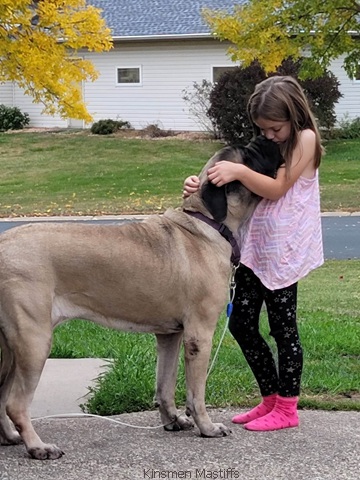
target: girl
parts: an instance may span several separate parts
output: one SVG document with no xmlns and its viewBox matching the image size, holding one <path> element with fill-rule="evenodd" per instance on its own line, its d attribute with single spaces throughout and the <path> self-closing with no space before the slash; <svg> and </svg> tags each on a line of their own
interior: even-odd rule
<svg viewBox="0 0 360 480">
<path fill-rule="evenodd" d="M 218 163 L 208 171 L 209 181 L 218 186 L 238 179 L 253 192 L 263 197 L 252 217 L 241 243 L 241 264 L 236 273 L 236 290 L 233 309 L 229 322 L 229 330 L 238 343 L 257 381 L 262 397 L 261 403 L 247 413 L 237 415 L 232 419 L 232 423 L 243 424 L 246 429 L 256 431 L 278 430 L 299 425 L 297 407 L 303 363 L 303 355 L 296 322 L 297 294 L 297 282 L 312 270 L 323 263 L 323 257 L 318 174 L 318 169 L 323 151 L 317 125 L 302 89 L 294 78 L 287 76 L 273 76 L 258 84 L 248 102 L 248 113 L 256 135 L 261 134 L 279 144 L 285 161 L 284 167 L 279 169 L 276 180 L 255 172 L 244 165 L 224 161 Z M 277 369 L 270 349 L 259 331 L 259 318 L 263 301 L 266 305 L 270 331 L 277 345 L 278 363 Z M 195 175 L 186 179 L 184 185 L 184 197 L 198 190 L 199 180 Z"/>
</svg>

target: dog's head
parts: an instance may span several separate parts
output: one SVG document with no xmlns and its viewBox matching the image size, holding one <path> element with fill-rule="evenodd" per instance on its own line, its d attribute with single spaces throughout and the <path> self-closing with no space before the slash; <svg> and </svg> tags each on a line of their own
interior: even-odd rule
<svg viewBox="0 0 360 480">
<path fill-rule="evenodd" d="M 278 144 L 259 135 L 255 140 L 251 142 L 245 147 L 237 146 L 229 146 L 225 147 L 216 153 L 208 162 L 203 169 L 199 176 L 200 180 L 200 188 L 198 192 L 184 200 L 183 209 L 199 211 L 205 214 L 210 214 L 215 221 L 225 223 L 230 229 L 234 231 L 250 217 L 261 198 L 247 189 L 241 182 L 237 181 L 231 182 L 219 188 L 207 180 L 207 171 L 218 161 L 228 161 L 244 164 L 255 171 L 262 174 L 275 178 L 279 166 L 284 163 Z"/>
</svg>

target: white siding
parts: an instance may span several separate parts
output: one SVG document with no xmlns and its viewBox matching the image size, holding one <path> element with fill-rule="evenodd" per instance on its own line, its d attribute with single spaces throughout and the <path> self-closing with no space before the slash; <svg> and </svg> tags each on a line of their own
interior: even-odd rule
<svg viewBox="0 0 360 480">
<path fill-rule="evenodd" d="M 13 97 L 13 93 L 14 89 L 13 84 L 10 82 L 5 82 L 7 83 L 0 84 L 0 104 L 7 105 L 5 106 L 12 107 L 13 105 L 13 101 L 14 101 Z"/>
<path fill-rule="evenodd" d="M 187 105 L 182 98 L 184 89 L 191 88 L 194 82 L 200 83 L 203 79 L 212 80 L 212 66 L 234 66 L 226 54 L 227 44 L 210 39 L 201 40 L 124 42 L 116 44 L 112 51 L 98 54 L 85 52 L 81 55 L 93 62 L 100 75 L 96 82 L 83 84 L 84 99 L 90 112 L 94 117 L 94 121 L 107 118 L 127 120 L 137 129 L 143 128 L 150 124 L 158 124 L 162 129 L 198 131 L 202 129 L 189 114 Z M 30 126 L 47 127 L 67 127 L 72 122 L 56 117 L 41 115 L 44 106 L 32 103 L 31 97 L 24 95 L 21 90 L 10 83 L 0 85 L 0 103 L 17 106 L 30 115 Z M 344 96 L 340 100 L 335 109 L 339 121 L 345 116 L 351 118 L 360 116 L 360 83 L 349 79 L 342 67 L 342 59 L 333 62 L 332 69 L 340 82 L 340 89 Z M 141 85 L 116 85 L 116 67 L 129 67 L 141 67 L 142 74 Z"/>
<path fill-rule="evenodd" d="M 186 103 L 182 100 L 183 90 L 204 79 L 212 80 L 212 66 L 234 65 L 226 55 L 226 44 L 217 42 L 212 39 L 193 41 L 124 42 L 117 44 L 112 51 L 99 54 L 83 52 L 83 57 L 91 60 L 100 74 L 97 81 L 85 83 L 83 89 L 85 102 L 95 121 L 106 118 L 120 119 L 129 121 L 135 129 L 143 128 L 150 124 L 158 124 L 161 128 L 176 130 L 201 130 L 200 126 L 189 116 Z M 43 106 L 32 102 L 31 97 L 24 95 L 22 91 L 16 87 L 12 104 L 30 115 L 30 126 L 45 127 L 66 127 L 70 122 L 59 117 L 46 116 L 41 113 Z M 116 67 L 142 66 L 142 84 L 138 86 L 116 86 Z M 9 84 L 0 85 L 0 98 L 7 89 Z"/>
<path fill-rule="evenodd" d="M 342 66 L 343 62 L 343 56 L 332 63 L 331 68 L 332 71 L 340 83 L 339 89 L 343 96 L 336 105 L 335 110 L 338 122 L 345 118 L 354 119 L 352 118 L 360 117 L 360 81 L 356 81 L 349 78 Z"/>
<path fill-rule="evenodd" d="M 14 105 L 21 109 L 21 111 L 28 113 L 30 117 L 30 127 L 65 127 L 68 125 L 68 121 L 62 119 L 58 116 L 51 116 L 45 115 L 41 113 L 45 105 L 41 104 L 33 103 L 33 99 L 29 96 L 24 94 L 20 88 L 16 86 L 14 92 Z"/>
<path fill-rule="evenodd" d="M 226 45 L 211 40 L 194 42 L 128 42 L 117 45 L 112 51 L 107 53 L 86 55 L 92 61 L 101 75 L 96 82 L 85 84 L 84 96 L 90 111 L 94 116 L 95 121 L 104 118 L 118 118 L 130 122 L 134 128 L 143 128 L 150 124 L 158 124 L 161 128 L 176 130 L 199 130 L 200 128 L 189 115 L 187 106 L 182 98 L 184 89 L 192 86 L 195 81 L 200 83 L 203 79 L 212 80 L 212 65 L 233 65 L 226 55 Z M 141 66 L 142 74 L 141 85 L 116 85 L 116 68 L 121 66 L 130 67 L 136 67 Z"/>
</svg>

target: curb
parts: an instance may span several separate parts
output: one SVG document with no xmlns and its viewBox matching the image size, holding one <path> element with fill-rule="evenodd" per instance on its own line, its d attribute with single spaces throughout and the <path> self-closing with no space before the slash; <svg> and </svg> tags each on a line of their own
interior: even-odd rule
<svg viewBox="0 0 360 480">
<path fill-rule="evenodd" d="M 328 217 L 347 216 L 351 217 L 360 216 L 360 211 L 358 212 L 322 212 L 321 215 L 323 217 Z"/>
<path fill-rule="evenodd" d="M 148 217 L 150 215 L 140 214 L 133 215 L 115 215 L 93 216 L 66 216 L 30 217 L 8 217 L 0 218 L 0 222 L 43 222 L 50 221 L 48 222 L 56 221 L 85 221 L 108 220 L 106 221 L 127 220 L 129 221 L 134 220 L 142 220 Z"/>
</svg>

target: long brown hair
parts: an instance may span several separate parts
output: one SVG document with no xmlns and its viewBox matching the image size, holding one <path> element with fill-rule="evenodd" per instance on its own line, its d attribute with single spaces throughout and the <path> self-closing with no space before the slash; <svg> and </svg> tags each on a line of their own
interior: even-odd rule
<svg viewBox="0 0 360 480">
<path fill-rule="evenodd" d="M 292 154 L 297 144 L 300 132 L 305 129 L 311 129 L 316 134 L 315 161 L 315 168 L 319 168 L 323 151 L 321 143 L 321 138 L 315 118 L 311 110 L 303 90 L 297 81 L 292 76 L 273 76 L 266 79 L 257 85 L 249 100 L 247 109 L 250 120 L 252 124 L 255 136 L 261 133 L 260 129 L 254 122 L 260 118 L 273 121 L 281 122 L 285 122 L 289 121 L 291 126 L 290 135 L 282 147 L 282 153 L 285 160 L 285 165 L 288 173 L 289 170 Z"/>
</svg>

